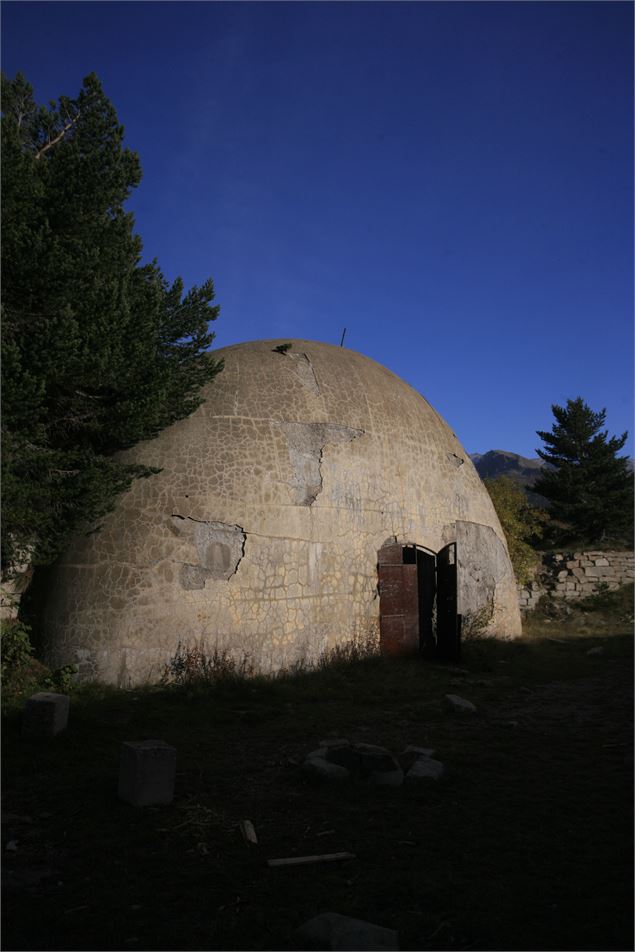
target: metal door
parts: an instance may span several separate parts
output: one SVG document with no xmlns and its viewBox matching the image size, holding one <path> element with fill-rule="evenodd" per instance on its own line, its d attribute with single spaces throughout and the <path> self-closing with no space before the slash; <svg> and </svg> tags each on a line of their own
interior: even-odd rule
<svg viewBox="0 0 635 952">
<path fill-rule="evenodd" d="M 416 552 L 418 587 L 419 635 L 419 648 L 422 655 L 429 658 L 436 656 L 436 634 L 434 626 L 434 609 L 436 590 L 436 560 L 435 555 L 418 548 Z"/>
<path fill-rule="evenodd" d="M 419 616 L 416 553 L 413 560 L 410 548 L 396 543 L 383 546 L 378 552 L 378 572 L 380 603 L 380 649 L 383 654 L 396 655 L 407 655 L 416 654 L 419 649 Z"/>
<path fill-rule="evenodd" d="M 437 657 L 441 660 L 450 661 L 455 663 L 460 660 L 460 619 L 457 613 L 457 578 L 456 543 L 450 543 L 437 554 Z"/>
</svg>

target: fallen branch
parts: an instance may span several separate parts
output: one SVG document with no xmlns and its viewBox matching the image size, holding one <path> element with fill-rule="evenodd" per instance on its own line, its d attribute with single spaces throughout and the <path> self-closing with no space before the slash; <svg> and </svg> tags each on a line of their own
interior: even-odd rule
<svg viewBox="0 0 635 952">
<path fill-rule="evenodd" d="M 356 858 L 355 854 L 347 852 L 340 852 L 336 853 L 294 857 L 290 857 L 268 860 L 268 867 L 274 867 L 315 864 L 316 863 L 348 860 Z"/>
</svg>

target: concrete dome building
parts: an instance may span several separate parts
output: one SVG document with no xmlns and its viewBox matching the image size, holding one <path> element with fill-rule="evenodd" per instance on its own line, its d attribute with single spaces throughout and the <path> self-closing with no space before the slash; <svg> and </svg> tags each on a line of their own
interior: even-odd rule
<svg viewBox="0 0 635 952">
<path fill-rule="evenodd" d="M 126 685 L 157 679 L 180 641 L 248 656 L 257 669 L 267 671 L 317 659 L 328 647 L 360 637 L 379 636 L 384 651 L 399 653 L 452 645 L 458 613 L 466 624 L 478 616 L 492 634 L 511 638 L 521 632 L 515 581 L 500 523 L 479 476 L 450 428 L 420 394 L 384 367 L 353 351 L 321 343 L 295 340 L 286 352 L 279 340 L 234 345 L 218 351 L 226 369 L 209 385 L 203 405 L 192 415 L 124 454 L 124 459 L 162 468 L 158 475 L 136 481 L 94 535 L 78 537 L 50 572 L 39 625 L 50 664 L 79 663 L 80 676 Z"/>
</svg>

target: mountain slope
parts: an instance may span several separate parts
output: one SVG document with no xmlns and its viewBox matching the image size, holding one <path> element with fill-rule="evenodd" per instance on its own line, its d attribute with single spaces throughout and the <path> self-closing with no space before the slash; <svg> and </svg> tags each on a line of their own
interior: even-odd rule
<svg viewBox="0 0 635 952">
<path fill-rule="evenodd" d="M 533 505 L 546 507 L 546 500 L 537 494 L 532 492 L 530 488 L 538 478 L 544 463 L 539 459 L 530 459 L 510 451 L 500 450 L 491 450 L 483 454 L 469 454 L 481 479 L 507 477 L 518 484 L 527 494 L 528 498 Z"/>
</svg>

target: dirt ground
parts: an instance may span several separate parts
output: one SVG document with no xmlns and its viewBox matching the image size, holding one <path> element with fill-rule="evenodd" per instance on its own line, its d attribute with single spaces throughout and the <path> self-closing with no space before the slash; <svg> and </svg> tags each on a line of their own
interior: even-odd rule
<svg viewBox="0 0 635 952">
<path fill-rule="evenodd" d="M 631 637 L 557 638 L 466 646 L 461 668 L 375 660 L 277 682 L 220 686 L 213 690 L 83 691 L 73 696 L 70 729 L 52 742 L 23 740 L 18 709 L 5 713 L 3 827 L 4 949 L 299 949 L 295 929 L 319 912 L 339 912 L 398 930 L 401 949 L 632 949 L 633 677 Z M 300 769 L 304 756 L 329 734 L 382 745 L 398 754 L 408 743 L 435 748 L 448 773 L 443 779 L 392 790 L 358 784 L 315 784 Z M 136 810 L 115 797 L 121 741 L 159 736 L 178 748 L 175 802 L 169 806 Z M 278 869 L 268 868 L 267 859 L 341 851 L 355 854 L 351 861 Z M 474 701 L 476 715 L 451 715 L 443 700 L 450 692 Z M 260 842 L 248 848 L 237 830 L 241 818 L 253 821 Z"/>
</svg>

